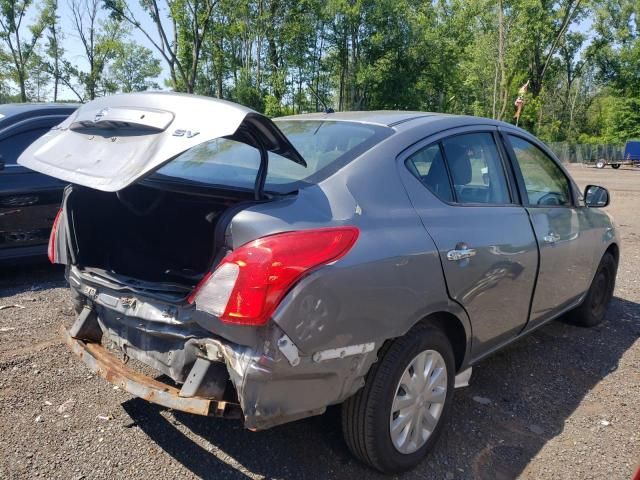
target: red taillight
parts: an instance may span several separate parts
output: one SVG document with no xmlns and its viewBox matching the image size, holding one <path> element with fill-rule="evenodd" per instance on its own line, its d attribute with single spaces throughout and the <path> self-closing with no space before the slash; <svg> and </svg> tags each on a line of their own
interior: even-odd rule
<svg viewBox="0 0 640 480">
<path fill-rule="evenodd" d="M 62 207 L 57 213 L 53 223 L 48 245 L 48 258 L 52 264 L 56 263 L 56 240 L 58 225 L 63 211 Z"/>
<path fill-rule="evenodd" d="M 190 303 L 195 303 L 197 309 L 216 315 L 225 322 L 248 325 L 264 325 L 290 287 L 306 273 L 315 267 L 336 261 L 347 253 L 358 238 L 359 230 L 353 226 L 288 232 L 263 237 L 245 245 L 228 254 L 214 272 L 203 279 L 189 298 Z"/>
</svg>

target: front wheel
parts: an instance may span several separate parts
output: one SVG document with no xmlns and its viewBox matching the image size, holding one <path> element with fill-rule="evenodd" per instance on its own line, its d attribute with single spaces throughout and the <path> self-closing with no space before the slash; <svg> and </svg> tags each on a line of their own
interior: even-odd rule
<svg viewBox="0 0 640 480">
<path fill-rule="evenodd" d="M 385 473 L 395 473 L 405 471 L 416 466 L 432 448 L 441 432 L 452 404 L 455 372 L 454 354 L 449 341 L 441 330 L 427 326 L 417 326 L 403 337 L 397 339 L 381 353 L 382 357 L 369 372 L 365 386 L 343 404 L 342 413 L 343 432 L 347 444 L 352 453 L 363 462 Z"/>
<path fill-rule="evenodd" d="M 615 287 L 615 280 L 617 272 L 617 263 L 613 254 L 606 252 L 602 258 L 590 287 L 581 305 L 569 313 L 568 317 L 571 322 L 578 325 L 586 327 L 591 327 L 600 324 L 605 316 L 612 298 Z"/>
<path fill-rule="evenodd" d="M 622 164 L 613 164 L 610 166 L 614 169 L 619 169 L 621 165 Z"/>
<path fill-rule="evenodd" d="M 606 164 L 604 160 L 601 159 L 597 161 L 595 165 L 597 169 L 602 169 L 604 168 Z"/>
</svg>

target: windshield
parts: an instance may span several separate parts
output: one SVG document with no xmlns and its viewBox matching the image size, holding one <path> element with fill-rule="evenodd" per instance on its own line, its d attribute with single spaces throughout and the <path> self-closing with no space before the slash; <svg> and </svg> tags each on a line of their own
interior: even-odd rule
<svg viewBox="0 0 640 480">
<path fill-rule="evenodd" d="M 320 181 L 391 134 L 390 128 L 353 122 L 347 122 L 308 120 L 283 120 L 276 122 L 277 126 L 287 137 L 306 161 L 307 167 L 302 166 L 274 153 L 270 153 L 265 187 L 266 191 L 285 193 L 298 189 L 302 184 Z M 252 190 L 260 163 L 260 155 L 257 149 L 243 143 L 226 138 L 218 138 L 191 148 L 157 171 L 159 175 L 176 179 L 219 186 Z"/>
</svg>

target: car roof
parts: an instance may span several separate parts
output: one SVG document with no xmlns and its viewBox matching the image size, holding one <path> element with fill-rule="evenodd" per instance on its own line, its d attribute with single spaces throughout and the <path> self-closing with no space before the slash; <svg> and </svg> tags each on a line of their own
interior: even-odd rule
<svg viewBox="0 0 640 480">
<path fill-rule="evenodd" d="M 406 111 L 381 110 L 379 111 L 357 111 L 335 112 L 330 113 L 321 112 L 295 115 L 275 118 L 274 121 L 289 120 L 313 120 L 336 121 L 349 121 L 353 122 L 373 124 L 390 127 L 415 119 L 433 116 L 444 116 L 444 114 L 440 114 L 428 112 Z"/>
<path fill-rule="evenodd" d="M 79 104 L 71 103 L 23 103 L 21 104 L 4 104 L 0 105 L 0 129 L 10 126 L 20 121 L 35 117 L 42 117 L 52 115 L 69 115 L 78 108 Z"/>
<path fill-rule="evenodd" d="M 62 109 L 74 110 L 80 105 L 73 103 L 12 103 L 8 104 L 0 104 L 0 114 L 7 117 L 20 113 L 33 112 L 38 112 L 44 114 L 48 112 L 55 111 Z"/>
<path fill-rule="evenodd" d="M 471 116 L 429 112 L 381 110 L 383 111 L 354 111 L 329 113 L 323 112 L 311 113 L 274 118 L 275 122 L 283 120 L 312 120 L 335 121 L 345 121 L 372 124 L 399 129 L 414 128 L 428 124 L 434 130 L 438 130 L 438 126 L 446 123 L 448 128 L 470 125 L 487 125 L 507 127 L 513 129 L 522 130 L 511 124 L 487 118 Z"/>
</svg>

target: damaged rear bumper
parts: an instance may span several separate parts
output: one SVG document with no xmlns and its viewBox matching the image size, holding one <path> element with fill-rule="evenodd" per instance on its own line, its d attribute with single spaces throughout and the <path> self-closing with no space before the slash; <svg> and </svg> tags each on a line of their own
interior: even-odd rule
<svg viewBox="0 0 640 480">
<path fill-rule="evenodd" d="M 195 397 L 188 398 L 180 396 L 180 390 L 176 388 L 139 373 L 127 367 L 125 363 L 113 355 L 99 343 L 87 342 L 73 338 L 68 330 L 62 326 L 61 334 L 70 348 L 87 366 L 94 373 L 129 393 L 135 396 L 156 404 L 172 409 L 205 416 L 241 418 L 240 405 L 229 402 Z"/>
<path fill-rule="evenodd" d="M 64 335 L 72 349 L 96 373 L 130 393 L 152 402 L 177 410 L 211 416 L 241 417 L 247 429 L 261 430 L 292 421 L 323 413 L 329 405 L 340 403 L 358 390 L 364 383 L 364 377 L 377 356 L 374 343 L 317 352 L 301 352 L 274 321 L 255 332 L 255 341 L 252 345 L 233 342 L 211 329 L 202 327 L 194 318 L 194 309 L 138 293 L 111 283 L 96 280 L 95 275 L 84 274 L 72 267 L 68 275 L 79 312 L 78 318 Z M 177 387 L 164 384 L 132 370 L 109 351 L 100 346 L 103 340 L 110 342 L 123 354 L 171 378 Z"/>
</svg>

